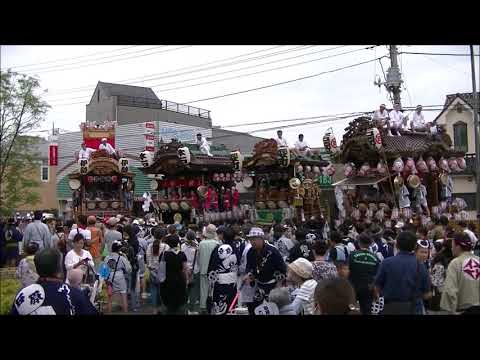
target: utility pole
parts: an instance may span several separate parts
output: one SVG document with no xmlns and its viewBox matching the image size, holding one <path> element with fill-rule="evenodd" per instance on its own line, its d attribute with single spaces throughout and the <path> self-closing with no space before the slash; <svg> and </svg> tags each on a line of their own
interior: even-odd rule
<svg viewBox="0 0 480 360">
<path fill-rule="evenodd" d="M 403 82 L 401 79 L 401 75 L 400 70 L 398 64 L 398 53 L 396 45 L 389 45 L 390 58 L 391 64 L 389 69 L 387 70 L 386 79 L 385 85 L 387 90 L 393 94 L 394 103 L 398 103 L 401 109 L 401 99 L 400 95 L 401 91 L 401 85 Z"/>
<path fill-rule="evenodd" d="M 476 206 L 477 216 L 480 215 L 480 134 L 479 111 L 479 102 L 478 95 L 476 87 L 475 68 L 474 53 L 474 49 L 473 45 L 470 45 L 471 59 L 472 86 L 473 90 L 473 104 L 474 120 L 475 142 L 475 153 L 476 191 Z"/>
</svg>

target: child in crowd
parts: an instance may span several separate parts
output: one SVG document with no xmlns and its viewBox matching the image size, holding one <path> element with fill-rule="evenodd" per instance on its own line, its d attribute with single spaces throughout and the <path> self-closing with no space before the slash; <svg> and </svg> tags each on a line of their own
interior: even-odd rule
<svg viewBox="0 0 480 360">
<path fill-rule="evenodd" d="M 339 277 L 348 280 L 349 278 L 350 272 L 349 265 L 346 261 L 336 261 L 335 264 L 337 271 Z"/>
</svg>

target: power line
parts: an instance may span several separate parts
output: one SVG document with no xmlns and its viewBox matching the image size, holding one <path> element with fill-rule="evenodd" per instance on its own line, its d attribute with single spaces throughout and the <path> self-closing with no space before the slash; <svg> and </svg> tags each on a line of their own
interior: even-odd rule
<svg viewBox="0 0 480 360">
<path fill-rule="evenodd" d="M 403 54 L 422 55 L 430 55 L 449 56 L 470 56 L 470 54 L 464 54 L 446 53 L 440 53 L 422 52 L 402 52 L 399 54 Z M 476 56 L 480 56 L 480 55 L 473 55 Z"/>
<path fill-rule="evenodd" d="M 286 84 L 311 78 L 330 73 L 338 72 L 339 71 L 358 66 L 377 60 L 381 58 L 377 58 L 375 59 L 366 61 L 346 66 L 327 71 L 322 72 L 302 77 L 268 85 L 250 89 L 235 92 L 221 95 L 187 102 L 182 102 L 185 104 L 190 104 L 210 100 L 241 94 L 264 89 L 272 87 Z"/>
<path fill-rule="evenodd" d="M 132 46 L 128 46 L 113 50 L 98 52 L 86 55 L 78 56 L 77 57 L 65 58 L 53 60 L 31 64 L 27 64 L 10 67 L 8 68 L 15 69 L 22 68 L 24 67 L 37 66 L 39 65 L 52 63 L 61 61 L 77 59 L 87 57 L 93 56 L 105 53 L 108 53 L 115 52 L 134 47 L 136 47 L 139 45 L 134 45 Z"/>
<path fill-rule="evenodd" d="M 171 75 L 167 76 L 162 76 L 158 77 L 157 75 L 169 74 L 177 72 L 183 70 L 191 68 L 195 68 L 201 66 L 207 65 L 209 63 L 191 66 L 178 69 L 150 75 L 144 76 L 137 78 L 132 78 L 123 80 L 115 81 L 117 83 L 128 82 L 129 84 L 142 83 L 148 81 L 171 77 L 175 77 L 192 73 L 205 71 L 221 67 L 235 65 L 244 62 L 248 62 L 282 54 L 295 51 L 300 51 L 315 46 L 314 45 L 310 46 L 298 46 L 293 48 L 272 53 L 256 57 L 238 60 L 228 63 L 205 68 Z M 92 85 L 92 87 L 83 87 L 77 89 L 85 89 L 77 91 L 90 91 L 97 85 Z M 241 57 L 260 52 L 259 51 L 251 53 L 238 56 L 236 57 Z M 213 63 L 221 61 L 226 61 L 224 60 L 215 61 L 210 63 Z M 67 91 L 69 92 L 78 92 L 71 90 L 73 91 Z M 68 93 L 66 91 L 63 93 Z M 267 50 L 260 50 L 265 51 Z"/>
<path fill-rule="evenodd" d="M 204 82 L 160 90 L 164 92 L 193 87 L 214 83 L 250 76 L 272 71 L 288 68 L 326 59 L 351 53 L 360 51 L 372 48 L 373 47 L 367 47 L 365 48 L 357 49 L 324 57 L 313 59 L 306 61 L 274 68 L 267 69 L 251 73 L 245 74 Z M 288 60 L 309 55 L 320 52 L 324 52 L 333 49 L 324 49 L 324 50 L 303 54 L 288 58 L 275 60 L 265 63 L 254 65 L 213 74 L 205 75 L 199 77 L 175 81 L 167 83 L 148 86 L 154 88 L 171 84 L 188 82 L 192 80 L 211 77 L 257 67 L 269 64 Z M 72 98 L 70 99 L 86 98 L 85 95 L 81 97 Z M 61 101 L 66 99 L 57 99 Z"/>
<path fill-rule="evenodd" d="M 191 45 L 185 45 L 187 46 L 183 46 L 176 48 L 157 51 L 147 54 L 138 55 L 127 57 L 120 59 L 115 59 L 107 61 L 89 64 L 82 65 L 74 67 L 49 70 L 41 71 L 33 71 L 31 72 L 40 73 L 45 73 L 63 71 L 72 70 L 87 67 L 116 62 L 136 58 L 153 55 L 155 54 L 162 53 L 179 50 L 184 48 L 191 47 Z M 135 52 L 133 52 L 128 54 L 127 55 L 131 54 Z"/>
<path fill-rule="evenodd" d="M 141 79 L 145 79 L 153 76 L 189 69 L 220 62 L 242 57 L 250 55 L 275 49 L 284 45 L 278 45 L 276 46 L 270 47 L 266 49 L 259 50 L 252 52 L 239 55 L 232 57 L 217 60 L 209 62 L 181 68 L 155 74 L 146 75 L 122 80 L 116 80 L 115 82 L 119 83 L 120 82 L 124 82 Z M 89 90 L 96 86 L 96 84 L 92 85 L 73 88 L 61 89 L 53 92 L 65 93 L 72 92 L 76 92 L 71 90 L 78 90 L 80 89 Z"/>
<path fill-rule="evenodd" d="M 369 48 L 363 48 L 341 53 L 332 55 L 324 57 L 313 59 L 306 61 L 274 68 L 259 71 L 247 74 L 244 74 L 205 82 L 178 87 L 166 89 L 162 89 L 163 92 L 186 88 L 209 84 L 239 78 L 282 69 L 305 64 L 326 59 L 355 52 L 367 49 Z M 238 71 L 265 65 L 271 63 L 287 60 L 290 59 L 283 59 L 279 60 L 273 61 L 267 63 L 254 65 L 252 66 L 225 72 L 195 78 L 162 84 L 150 86 L 153 88 L 170 84 L 193 80 L 198 79 L 204 77 L 208 77 L 215 76 L 236 71 Z M 304 54 L 297 56 L 291 58 L 294 58 L 308 55 L 310 54 Z"/>
</svg>

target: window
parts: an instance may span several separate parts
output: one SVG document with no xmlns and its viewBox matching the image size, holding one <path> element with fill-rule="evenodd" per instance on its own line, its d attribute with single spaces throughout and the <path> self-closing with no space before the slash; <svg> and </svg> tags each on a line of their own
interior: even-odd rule
<svg viewBox="0 0 480 360">
<path fill-rule="evenodd" d="M 44 182 L 48 182 L 49 180 L 49 171 L 48 160 L 44 160 L 46 159 L 42 160 L 41 171 L 41 181 Z"/>
<path fill-rule="evenodd" d="M 456 150 L 467 152 L 468 150 L 468 143 L 467 128 L 467 124 L 463 122 L 458 122 L 453 125 L 454 135 L 454 146 Z"/>
</svg>

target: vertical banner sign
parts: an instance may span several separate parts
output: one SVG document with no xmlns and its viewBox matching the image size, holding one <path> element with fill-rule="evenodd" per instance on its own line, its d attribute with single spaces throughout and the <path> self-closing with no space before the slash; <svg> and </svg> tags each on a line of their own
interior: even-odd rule
<svg viewBox="0 0 480 360">
<path fill-rule="evenodd" d="M 153 122 L 146 122 L 145 125 L 145 150 L 148 151 L 154 152 L 155 150 L 155 145 L 154 141 L 155 137 L 155 123 Z"/>
<path fill-rule="evenodd" d="M 54 143 L 51 143 L 49 146 L 49 166 L 57 166 L 58 164 L 58 144 Z"/>
</svg>

